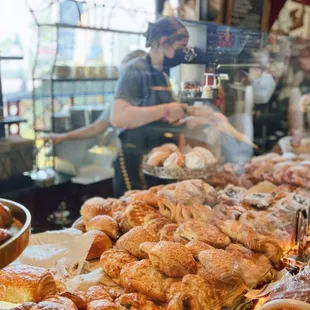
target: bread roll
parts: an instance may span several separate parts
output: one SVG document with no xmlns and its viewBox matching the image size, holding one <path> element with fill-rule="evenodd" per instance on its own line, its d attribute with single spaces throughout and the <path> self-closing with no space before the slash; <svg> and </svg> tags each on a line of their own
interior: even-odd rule
<svg viewBox="0 0 310 310">
<path fill-rule="evenodd" d="M 132 255 L 140 259 L 145 257 L 145 254 L 142 253 L 139 248 L 141 243 L 146 242 L 157 242 L 158 240 L 145 229 L 143 227 L 139 226 L 132 229 L 128 232 L 119 238 L 116 244 L 117 248 L 126 251 Z"/>
<path fill-rule="evenodd" d="M 204 157 L 201 153 L 193 151 L 188 153 L 185 156 L 185 167 L 189 169 L 197 170 L 205 168 L 206 164 L 206 162 Z"/>
<path fill-rule="evenodd" d="M 95 236 L 94 240 L 89 251 L 87 256 L 87 260 L 98 259 L 101 255 L 103 253 L 111 248 L 112 248 L 112 242 L 108 236 L 103 232 L 99 231 L 90 231 L 85 233 L 85 235 L 90 235 Z"/>
<path fill-rule="evenodd" d="M 183 168 L 185 164 L 185 156 L 180 152 L 173 152 L 173 153 L 169 155 L 167 159 L 164 161 L 163 166 L 166 168 L 170 169 L 174 169 Z"/>
<path fill-rule="evenodd" d="M 72 228 L 82 231 L 83 233 L 86 232 L 85 224 L 84 223 L 83 218 L 81 218 L 75 222 L 72 227 Z"/>
<path fill-rule="evenodd" d="M 0 300 L 12 303 L 37 302 L 41 301 L 48 296 L 56 294 L 56 283 L 51 273 L 45 269 L 26 265 L 11 265 L 1 270 L 0 271 Z"/>
<path fill-rule="evenodd" d="M 10 227 L 13 221 L 12 215 L 10 209 L 4 205 L 0 202 L 0 228 L 5 228 Z"/>
<path fill-rule="evenodd" d="M 135 257 L 131 255 L 127 252 L 122 250 L 115 249 L 111 249 L 103 253 L 100 259 L 100 264 L 103 270 L 106 274 L 112 278 L 118 278 L 121 270 L 123 266 L 129 263 L 137 261 Z"/>
<path fill-rule="evenodd" d="M 162 272 L 166 275 L 172 277 L 182 277 L 187 274 L 192 274 L 196 273 L 197 269 L 196 263 L 190 251 L 186 247 L 181 244 L 173 242 L 161 241 L 151 249 L 149 253 L 149 257 L 151 261 L 153 266 Z"/>
<path fill-rule="evenodd" d="M 95 198 L 88 199 L 82 206 L 80 212 L 83 218 L 86 222 L 94 217 L 98 215 L 107 215 L 111 216 L 112 214 L 112 209 L 109 201 L 106 200 L 100 197 L 93 197 Z"/>
<path fill-rule="evenodd" d="M 169 151 L 170 153 L 179 151 L 179 150 L 178 146 L 172 143 L 166 143 L 162 145 L 153 149 L 151 152 L 152 153 L 153 153 L 157 151 Z"/>
<path fill-rule="evenodd" d="M 195 147 L 194 146 L 193 151 L 201 153 L 204 157 L 205 159 L 206 165 L 212 165 L 216 163 L 216 160 L 212 153 L 207 149 L 202 147 Z"/>
<path fill-rule="evenodd" d="M 120 211 L 116 212 L 115 211 L 112 215 L 113 219 L 117 222 L 119 229 L 122 233 L 125 233 L 129 231 L 129 230 L 133 227 L 129 224 L 128 219 L 124 212 Z"/>
<path fill-rule="evenodd" d="M 97 215 L 86 223 L 86 229 L 87 231 L 96 230 L 102 231 L 110 237 L 114 239 L 118 238 L 119 234 L 118 226 L 116 221 L 111 217 L 106 215 Z"/>
<path fill-rule="evenodd" d="M 160 150 L 155 152 L 154 152 L 150 154 L 148 160 L 147 159 L 147 164 L 151 166 L 162 166 L 164 162 L 169 156 L 171 153 L 171 152 L 164 150 Z"/>
</svg>

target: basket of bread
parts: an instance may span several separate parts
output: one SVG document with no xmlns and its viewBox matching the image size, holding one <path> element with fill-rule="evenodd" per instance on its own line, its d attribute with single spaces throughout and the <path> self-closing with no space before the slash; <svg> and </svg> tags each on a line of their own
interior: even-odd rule
<svg viewBox="0 0 310 310">
<path fill-rule="evenodd" d="M 187 145 L 186 150 L 182 151 L 174 144 L 168 143 L 153 149 L 146 157 L 143 163 L 143 169 L 145 174 L 164 179 L 172 179 L 177 180 L 199 178 L 203 178 L 210 172 L 215 170 L 217 161 L 213 154 L 208 149 L 201 147 L 196 147 L 192 148 Z"/>
</svg>

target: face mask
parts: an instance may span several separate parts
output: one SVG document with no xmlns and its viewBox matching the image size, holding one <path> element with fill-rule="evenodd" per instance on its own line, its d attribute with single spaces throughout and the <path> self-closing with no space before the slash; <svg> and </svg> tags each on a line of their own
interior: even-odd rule
<svg viewBox="0 0 310 310">
<path fill-rule="evenodd" d="M 175 53 L 173 58 L 171 58 L 171 59 L 165 56 L 164 58 L 163 67 L 167 69 L 172 68 L 179 65 L 184 62 L 185 58 L 185 53 L 183 49 L 178 49 L 174 51 L 176 52 Z"/>
</svg>

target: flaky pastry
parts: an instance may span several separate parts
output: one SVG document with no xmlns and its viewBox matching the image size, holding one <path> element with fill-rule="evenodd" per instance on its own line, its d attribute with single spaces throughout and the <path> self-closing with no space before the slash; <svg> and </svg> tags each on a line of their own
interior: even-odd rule
<svg viewBox="0 0 310 310">
<path fill-rule="evenodd" d="M 144 224 L 144 218 L 148 215 L 152 213 L 156 213 L 155 209 L 151 207 L 144 202 L 140 201 L 132 201 L 126 209 L 125 214 L 128 220 L 129 224 L 133 227 L 140 226 Z"/>
<path fill-rule="evenodd" d="M 12 265 L 0 270 L 0 300 L 12 303 L 37 302 L 41 301 L 48 296 L 56 294 L 56 283 L 51 273 L 45 269 L 26 265 Z"/>
<path fill-rule="evenodd" d="M 193 295 L 185 293 L 178 293 L 178 294 L 174 296 L 174 298 L 170 301 L 168 305 L 167 310 L 188 310 L 186 309 L 195 310 L 201 310 L 201 308 L 199 304 L 197 299 Z"/>
<path fill-rule="evenodd" d="M 174 234 L 191 241 L 192 240 L 197 240 L 201 241 L 218 248 L 224 248 L 230 244 L 230 238 L 219 230 L 218 228 L 210 224 L 205 223 L 197 221 L 190 221 L 180 225 Z"/>
<path fill-rule="evenodd" d="M 192 253 L 192 255 L 196 258 L 198 258 L 199 253 L 206 250 L 214 249 L 215 248 L 206 243 L 202 242 L 198 240 L 193 240 L 191 241 L 184 246 Z"/>
<path fill-rule="evenodd" d="M 195 296 L 201 308 L 205 310 L 217 310 L 221 309 L 221 303 L 217 294 L 212 286 L 199 275 L 185 275 L 182 280 L 182 293 L 189 294 Z"/>
<path fill-rule="evenodd" d="M 129 263 L 137 261 L 135 257 L 131 255 L 127 252 L 122 250 L 116 249 L 112 249 L 103 253 L 100 259 L 100 264 L 105 273 L 112 278 L 118 278 L 121 270 L 123 266 Z"/>
<path fill-rule="evenodd" d="M 125 308 L 120 305 L 118 305 L 113 302 L 109 300 L 103 299 L 99 299 L 101 300 L 96 300 L 89 303 L 88 302 L 87 309 L 88 310 L 126 310 L 126 308 Z"/>
<path fill-rule="evenodd" d="M 174 235 L 179 226 L 178 224 L 167 224 L 161 229 L 159 235 L 160 241 L 174 241 Z"/>
<path fill-rule="evenodd" d="M 164 162 L 163 165 L 166 168 L 170 169 L 174 169 L 183 168 L 185 164 L 185 156 L 180 152 L 174 152 L 170 154 Z"/>
<path fill-rule="evenodd" d="M 206 270 L 208 272 L 216 279 L 225 283 L 231 284 L 235 284 L 242 283 L 243 281 L 242 273 L 240 267 L 237 262 L 235 258 L 229 253 L 223 250 L 219 249 L 212 249 L 204 251 L 199 253 L 198 258 L 202 265 Z"/>
<path fill-rule="evenodd" d="M 162 166 L 164 162 L 169 156 L 171 153 L 170 151 L 164 150 L 159 150 L 150 154 L 147 161 L 147 164 L 151 166 Z"/>
<path fill-rule="evenodd" d="M 203 155 L 199 152 L 195 151 L 191 151 L 185 155 L 185 166 L 186 168 L 195 170 L 202 169 L 206 167 L 206 161 Z"/>
<path fill-rule="evenodd" d="M 126 251 L 132 255 L 138 258 L 144 258 L 144 254 L 142 253 L 141 252 L 139 248 L 141 243 L 146 242 L 157 242 L 158 240 L 144 228 L 141 226 L 139 226 L 132 229 L 128 232 L 119 238 L 116 243 L 117 248 L 121 249 Z"/>
<path fill-rule="evenodd" d="M 181 244 L 173 242 L 161 241 L 153 247 L 152 247 L 149 253 L 149 257 L 154 267 L 161 271 L 166 275 L 170 277 L 181 277 L 187 274 L 192 274 L 196 273 L 197 268 L 196 263 L 190 251 L 186 247 Z"/>
<path fill-rule="evenodd" d="M 126 264 L 122 269 L 120 275 L 121 283 L 124 287 L 130 291 L 134 290 L 144 295 L 148 298 L 154 301 L 165 302 L 166 298 L 164 290 L 164 275 L 155 268 L 154 268 L 150 260 L 142 260 L 137 262 Z"/>
</svg>

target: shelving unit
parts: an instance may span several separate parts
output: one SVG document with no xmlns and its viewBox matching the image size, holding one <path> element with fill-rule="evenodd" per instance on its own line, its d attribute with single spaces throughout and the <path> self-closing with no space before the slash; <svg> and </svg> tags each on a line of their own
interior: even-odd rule
<svg viewBox="0 0 310 310">
<path fill-rule="evenodd" d="M 60 0 L 52 0 L 43 8 L 28 7 L 37 27 L 38 39 L 32 74 L 33 90 L 33 130 L 37 141 L 43 134 L 55 132 L 55 120 L 52 116 L 59 111 L 64 103 L 69 107 L 75 105 L 74 96 L 83 97 L 87 103 L 88 90 L 94 96 L 111 96 L 114 91 L 117 75 L 107 73 L 105 77 L 100 74 L 78 77 L 71 74 L 66 77 L 56 76 L 57 66 L 65 64 L 72 72 L 75 65 L 81 66 L 81 63 L 74 63 L 70 56 L 66 57 L 69 49 L 72 55 L 77 51 L 85 51 L 93 45 L 85 47 L 75 40 L 83 40 L 84 32 L 89 44 L 88 36 L 101 39 L 99 43 L 94 41 L 97 49 L 100 45 L 100 55 L 96 62 L 85 62 L 83 67 L 105 66 L 103 59 L 106 50 L 116 50 L 103 39 L 109 37 L 112 44 L 122 36 L 126 36 L 125 41 L 141 46 L 142 38 L 147 27 L 147 22 L 153 19 L 148 17 L 150 13 L 136 8 L 128 3 L 125 8 L 117 1 L 98 1 Z M 113 17 L 118 14 L 125 14 L 131 18 L 132 22 L 126 26 L 113 25 Z M 141 28 L 141 21 L 136 21 L 137 14 L 145 15 L 145 21 Z M 42 147 L 38 147 L 38 152 L 42 151 Z M 114 67 L 120 64 L 113 62 Z M 124 49 L 120 54 L 128 52 Z M 43 53 L 47 50 L 49 55 Z M 44 108 L 44 116 L 41 115 Z M 50 95 L 48 99 L 45 94 Z M 140 24 L 135 26 L 135 22 Z"/>
<path fill-rule="evenodd" d="M 1 69 L 1 61 L 4 60 L 6 61 L 11 60 L 21 60 L 24 58 L 21 56 L 0 56 L 0 139 L 5 137 L 5 125 L 17 124 L 18 123 L 25 122 L 27 121 L 23 118 L 15 116 L 13 117 L 4 117 L 4 110 L 3 112 L 4 106 L 2 88 Z"/>
</svg>

